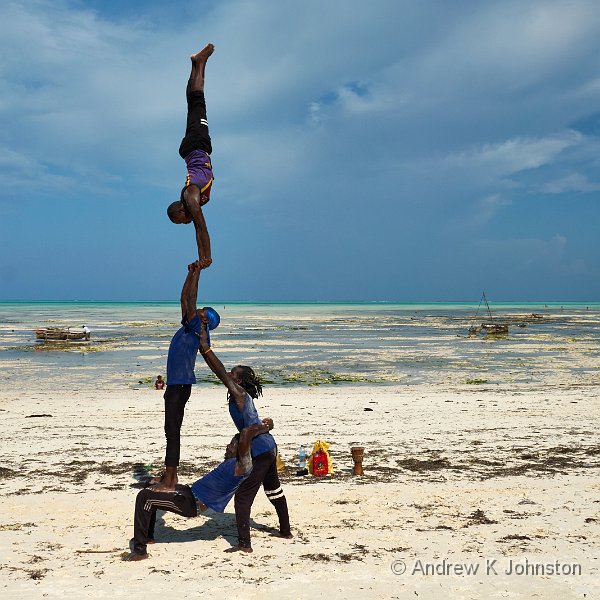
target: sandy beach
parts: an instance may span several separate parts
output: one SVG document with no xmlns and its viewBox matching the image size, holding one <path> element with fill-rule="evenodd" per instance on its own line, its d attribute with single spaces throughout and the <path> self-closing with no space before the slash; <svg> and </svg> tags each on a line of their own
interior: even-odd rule
<svg viewBox="0 0 600 600">
<path fill-rule="evenodd" d="M 190 520 L 166 512 L 157 524 L 157 544 L 151 547 L 149 560 L 129 564 L 119 560 L 131 537 L 134 501 L 140 474 L 160 467 L 164 451 L 162 394 L 148 387 L 67 392 L 31 384 L 25 389 L 0 392 L 0 409 L 4 423 L 1 448 L 0 585 L 3 598 L 76 598 L 145 597 L 150 593 L 164 597 L 301 598 L 321 597 L 338 598 L 593 598 L 600 594 L 597 553 L 600 542 L 600 447 L 598 440 L 600 386 L 363 386 L 303 388 L 269 387 L 259 404 L 261 414 L 275 419 L 275 433 L 286 468 L 282 480 L 290 508 L 294 540 L 272 537 L 277 516 L 261 491 L 253 508 L 253 555 L 223 554 L 236 538 L 232 503 L 223 515 L 211 512 Z M 222 388 L 194 388 L 183 425 L 181 482 L 191 482 L 219 463 L 232 430 Z M 317 439 L 330 442 L 335 475 L 321 478 L 295 476 L 296 448 Z M 364 478 L 351 475 L 350 445 L 365 445 Z"/>
</svg>

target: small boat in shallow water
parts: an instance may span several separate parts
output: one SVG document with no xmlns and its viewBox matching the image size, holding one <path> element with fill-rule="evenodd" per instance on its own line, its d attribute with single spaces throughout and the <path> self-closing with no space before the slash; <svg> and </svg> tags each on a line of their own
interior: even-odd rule
<svg viewBox="0 0 600 600">
<path fill-rule="evenodd" d="M 508 335 L 508 325 L 494 322 L 492 315 L 485 293 L 484 291 L 475 316 L 476 318 L 482 301 L 484 301 L 486 305 L 489 318 L 489 322 L 485 322 L 478 326 L 470 326 L 468 332 L 468 336 L 474 336 L 481 332 L 489 336 L 504 335 Z"/>
<path fill-rule="evenodd" d="M 37 340 L 50 341 L 87 341 L 90 339 L 90 335 L 89 331 L 73 331 L 69 328 L 48 327 L 48 328 L 35 329 L 36 338 Z"/>
<path fill-rule="evenodd" d="M 497 335 L 508 334 L 508 325 L 504 324 L 487 323 L 483 323 L 480 328 L 481 331 L 488 335 Z"/>
</svg>

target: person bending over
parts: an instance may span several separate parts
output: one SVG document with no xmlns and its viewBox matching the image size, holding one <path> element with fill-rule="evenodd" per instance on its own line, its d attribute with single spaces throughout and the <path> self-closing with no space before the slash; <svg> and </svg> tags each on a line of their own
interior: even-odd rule
<svg viewBox="0 0 600 600">
<path fill-rule="evenodd" d="M 174 491 L 158 491 L 152 487 L 145 488 L 139 492 L 136 498 L 134 517 L 134 536 L 130 542 L 131 552 L 122 558 L 126 561 L 138 561 L 147 558 L 147 544 L 155 543 L 154 534 L 156 519 L 156 510 L 160 509 L 187 517 L 193 517 L 209 508 L 222 513 L 240 485 L 249 475 L 252 469 L 252 459 L 250 453 L 251 440 L 255 436 L 266 432 L 273 428 L 273 421 L 265 418 L 261 423 L 247 427 L 233 437 L 226 449 L 224 462 L 191 485 L 177 485 Z"/>
<path fill-rule="evenodd" d="M 183 224 L 194 223 L 199 258 L 202 268 L 208 268 L 212 262 L 210 239 L 202 208 L 209 200 L 213 181 L 212 165 L 210 155 L 212 151 L 211 139 L 209 133 L 204 92 L 204 80 L 206 63 L 214 50 L 214 44 L 208 44 L 199 52 L 191 56 L 191 73 L 186 87 L 187 111 L 187 121 L 185 134 L 179 149 L 180 156 L 185 160 L 187 168 L 187 178 L 180 195 L 180 200 L 171 203 L 167 209 L 167 213 L 172 223 Z"/>
</svg>

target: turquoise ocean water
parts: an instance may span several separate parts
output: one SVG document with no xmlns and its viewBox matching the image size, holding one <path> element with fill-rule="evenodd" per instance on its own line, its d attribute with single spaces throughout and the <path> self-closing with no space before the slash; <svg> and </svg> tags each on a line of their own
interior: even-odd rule
<svg viewBox="0 0 600 600">
<path fill-rule="evenodd" d="M 410 384 L 429 383 L 540 383 L 559 376 L 573 383 L 597 383 L 600 372 L 600 303 L 537 303 L 498 303 L 491 306 L 495 320 L 511 324 L 507 338 L 467 337 L 468 326 L 485 321 L 485 315 L 477 303 L 432 303 L 272 304 L 214 303 L 214 307 L 222 314 L 222 324 L 212 335 L 214 348 L 226 365 L 249 364 L 267 381 L 280 385 Z M 166 356 L 171 337 L 179 325 L 180 311 L 178 303 L 52 303 L 0 302 L 0 384 L 5 386 L 38 380 L 65 388 L 95 386 L 146 386 L 158 373 L 165 375 Z M 47 326 L 69 326 L 76 328 L 86 324 L 92 331 L 91 343 L 52 344 L 36 342 L 33 329 Z M 200 385 L 214 385 L 214 380 L 199 356 L 196 370 Z M 534 319 L 532 312 L 543 316 Z"/>
</svg>

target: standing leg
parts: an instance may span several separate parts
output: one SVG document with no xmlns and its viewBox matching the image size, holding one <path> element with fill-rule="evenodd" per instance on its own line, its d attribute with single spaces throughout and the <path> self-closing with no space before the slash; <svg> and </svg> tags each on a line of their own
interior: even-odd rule
<svg viewBox="0 0 600 600">
<path fill-rule="evenodd" d="M 241 484 L 234 497 L 234 503 L 238 533 L 238 545 L 226 550 L 230 552 L 239 551 L 252 552 L 250 536 L 250 514 L 252 504 L 260 486 L 271 464 L 275 462 L 275 456 L 272 452 L 268 452 L 256 457 L 253 461 L 253 468 L 251 473 L 247 479 Z"/>
<path fill-rule="evenodd" d="M 165 473 L 161 479 L 159 486 L 162 491 L 173 491 L 177 482 L 177 468 L 179 464 L 180 456 L 180 433 L 184 416 L 185 406 L 191 394 L 191 384 L 178 384 L 176 385 L 168 385 L 164 394 L 165 408 L 165 415 L 164 428 L 166 440 Z"/>
<path fill-rule="evenodd" d="M 164 427 L 167 445 L 166 449 L 165 466 L 170 467 L 178 467 L 180 458 L 180 433 L 184 416 L 185 406 L 191 395 L 191 384 L 180 384 L 182 385 L 168 386 L 164 396 L 165 404 L 165 423 Z"/>
<path fill-rule="evenodd" d="M 263 482 L 263 486 L 268 499 L 274 506 L 278 516 L 280 528 L 280 536 L 289 539 L 293 537 L 291 533 L 288 509 L 286 498 L 280 484 L 276 466 L 276 462 L 274 462 L 269 469 L 266 474 Z"/>
</svg>

